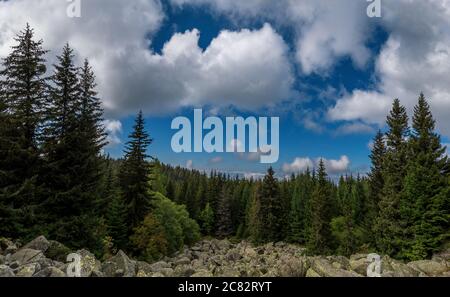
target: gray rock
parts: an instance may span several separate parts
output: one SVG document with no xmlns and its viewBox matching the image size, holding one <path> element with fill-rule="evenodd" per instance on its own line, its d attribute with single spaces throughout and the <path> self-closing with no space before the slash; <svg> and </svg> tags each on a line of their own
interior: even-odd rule
<svg viewBox="0 0 450 297">
<path fill-rule="evenodd" d="M 418 277 L 420 272 L 403 263 L 399 261 L 390 258 L 390 257 L 386 256 L 382 258 L 382 265 L 381 263 L 382 271 L 381 276 L 384 277 Z"/>
<path fill-rule="evenodd" d="M 106 276 L 116 276 L 118 270 L 123 270 L 123 276 L 128 277 L 132 277 L 136 276 L 136 262 L 129 259 L 127 255 L 121 250 L 115 256 L 108 260 L 104 262 L 102 266 L 102 270 Z"/>
<path fill-rule="evenodd" d="M 93 272 L 96 271 L 101 271 L 102 266 L 100 261 L 97 260 L 93 254 L 88 251 L 83 249 L 76 252 L 77 254 L 81 256 L 81 262 L 80 260 L 81 270 L 81 277 L 90 277 Z"/>
<path fill-rule="evenodd" d="M 15 262 L 10 262 L 9 265 L 10 268 L 15 269 L 19 268 L 20 264 L 18 261 L 13 261 Z"/>
<path fill-rule="evenodd" d="M 162 268 L 160 272 L 166 277 L 170 277 L 174 275 L 174 270 L 171 268 Z"/>
<path fill-rule="evenodd" d="M 40 262 L 38 261 L 45 257 L 44 256 L 42 252 L 43 251 L 38 250 L 23 248 L 18 251 L 11 256 L 11 261 L 16 261 L 21 265 L 23 265 L 34 262 Z"/>
<path fill-rule="evenodd" d="M 321 275 L 320 275 L 315 271 L 311 268 L 309 270 L 308 268 L 306 275 L 304 276 L 309 277 L 321 277 Z"/>
<path fill-rule="evenodd" d="M 173 276 L 180 277 L 189 277 L 196 272 L 193 268 L 188 265 L 179 265 L 175 267 L 173 274 Z M 159 272 L 162 273 L 162 271 Z"/>
<path fill-rule="evenodd" d="M 5 252 L 8 248 L 13 246 L 17 249 L 16 245 L 10 240 L 2 237 L 0 237 L 0 250 L 4 252 L 3 253 L 7 254 Z"/>
<path fill-rule="evenodd" d="M 353 271 L 349 271 L 333 267 L 331 263 L 327 260 L 323 258 L 317 257 L 315 257 L 311 259 L 311 268 L 318 274 L 323 277 L 359 277 L 363 276 Z"/>
<path fill-rule="evenodd" d="M 150 277 L 153 271 L 151 265 L 146 262 L 141 261 L 137 261 L 136 263 L 136 267 L 137 275 L 135 276 L 142 277 Z"/>
<path fill-rule="evenodd" d="M 66 274 L 61 270 L 55 267 L 48 267 L 40 271 L 33 275 L 33 277 L 66 277 Z"/>
<path fill-rule="evenodd" d="M 162 270 L 164 268 L 171 268 L 171 264 L 168 263 L 164 261 L 161 261 L 154 263 L 150 265 L 150 268 L 152 272 L 158 272 Z"/>
<path fill-rule="evenodd" d="M 191 275 L 191 277 L 213 277 L 213 273 L 209 271 L 205 270 L 198 270 L 198 271 Z"/>
<path fill-rule="evenodd" d="M 307 259 L 294 257 L 288 255 L 284 255 L 279 259 L 277 263 L 278 271 L 278 276 L 285 277 L 304 277 L 306 274 L 309 267 L 309 263 L 305 260 Z"/>
<path fill-rule="evenodd" d="M 44 253 L 47 258 L 61 262 L 65 262 L 67 259 L 67 257 L 72 251 L 68 248 L 59 242 L 50 240 L 49 245 L 45 253 Z"/>
<path fill-rule="evenodd" d="M 15 275 L 12 269 L 9 267 L 5 265 L 0 265 L 0 277 L 14 277 Z"/>
<path fill-rule="evenodd" d="M 24 246 L 23 248 L 38 250 L 42 251 L 44 253 L 46 252 L 50 245 L 50 242 L 43 236 L 39 236 Z"/>
<path fill-rule="evenodd" d="M 18 268 L 18 272 L 16 274 L 17 277 L 30 277 L 32 276 L 41 269 L 41 266 L 38 264 L 40 263 L 29 263 L 31 264 L 27 264 Z"/>
<path fill-rule="evenodd" d="M 363 255 L 362 254 L 354 256 L 352 255 L 350 258 L 349 265 L 350 263 L 350 269 L 358 273 L 359 274 L 366 276 L 367 274 L 367 270 L 369 263 L 367 260 L 367 255 Z"/>
<path fill-rule="evenodd" d="M 407 265 L 413 269 L 417 270 L 421 272 L 422 272 L 428 276 L 438 276 L 443 274 L 448 271 L 447 265 L 446 265 L 442 262 L 438 262 L 430 260 L 422 260 L 420 261 L 416 261 L 408 263 Z"/>
<path fill-rule="evenodd" d="M 234 268 L 232 267 L 222 267 L 215 272 L 215 276 L 222 277 L 240 277 L 240 272 Z"/>
<path fill-rule="evenodd" d="M 232 250 L 226 254 L 225 258 L 227 261 L 234 262 L 238 261 L 243 257 L 239 252 Z"/>
<path fill-rule="evenodd" d="M 174 264 L 177 265 L 185 265 L 190 264 L 191 260 L 187 257 L 183 257 L 181 258 L 177 260 L 176 260 Z"/>
<path fill-rule="evenodd" d="M 6 264 L 5 263 L 5 256 L 4 256 L 0 254 L 0 265 Z"/>
</svg>

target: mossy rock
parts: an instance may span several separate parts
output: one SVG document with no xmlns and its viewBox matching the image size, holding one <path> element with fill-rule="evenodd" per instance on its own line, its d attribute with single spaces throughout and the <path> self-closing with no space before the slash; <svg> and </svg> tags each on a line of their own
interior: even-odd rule
<svg viewBox="0 0 450 297">
<path fill-rule="evenodd" d="M 60 243 L 59 242 L 50 240 L 49 242 L 50 244 L 48 248 L 45 253 L 46 257 L 56 261 L 63 262 L 65 263 L 67 260 L 67 256 L 71 253 L 72 253 L 71 249 Z"/>
</svg>

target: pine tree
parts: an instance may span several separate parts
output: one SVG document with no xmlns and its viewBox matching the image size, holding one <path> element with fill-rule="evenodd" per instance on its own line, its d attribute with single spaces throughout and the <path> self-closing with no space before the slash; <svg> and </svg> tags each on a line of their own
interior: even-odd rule
<svg viewBox="0 0 450 297">
<path fill-rule="evenodd" d="M 125 205 L 123 201 L 123 197 L 117 192 L 111 197 L 112 199 L 108 211 L 106 219 L 107 227 L 107 233 L 113 240 L 114 247 L 117 249 L 125 249 L 127 246 L 127 240 L 128 228 L 126 222 L 127 214 L 127 210 Z"/>
<path fill-rule="evenodd" d="M 368 224 L 373 231 L 373 226 L 375 225 L 375 221 L 379 214 L 379 205 L 382 195 L 382 191 L 384 186 L 383 171 L 383 164 L 386 152 L 386 150 L 383 133 L 379 130 L 374 139 L 371 153 L 370 157 L 372 165 L 371 170 L 369 174 L 369 188 L 368 211 Z"/>
<path fill-rule="evenodd" d="M 57 58 L 58 64 L 54 65 L 55 69 L 51 81 L 49 108 L 47 112 L 47 125 L 45 129 L 46 135 L 44 146 L 45 157 L 47 162 L 42 174 L 44 178 L 47 193 L 42 205 L 42 211 L 43 219 L 46 224 L 43 230 L 50 237 L 76 248 L 87 247 L 94 251 L 102 251 L 102 243 L 101 224 L 97 206 L 100 198 L 102 166 L 100 152 L 103 145 L 100 125 L 97 113 L 102 114 L 97 104 L 97 100 L 92 97 L 94 84 L 93 77 L 87 78 L 92 73 L 85 73 L 81 75 L 81 82 L 86 85 L 81 86 L 78 74 L 78 69 L 74 64 L 73 50 L 66 44 L 61 55 Z M 85 80 L 89 80 L 91 84 L 87 86 Z"/>
<path fill-rule="evenodd" d="M 199 219 L 201 224 L 201 228 L 204 235 L 212 235 L 212 233 L 214 229 L 214 214 L 212 208 L 211 208 L 209 203 L 207 203 L 205 207 L 201 212 L 199 216 Z"/>
<path fill-rule="evenodd" d="M 12 51 L 3 61 L 0 75 L 3 79 L 0 83 L 1 97 L 4 121 L 2 130 L 3 154 L 0 166 L 2 190 L 0 194 L 3 205 L 8 205 L 10 215 L 15 214 L 7 219 L 4 226 L 13 237 L 17 238 L 28 234 L 36 223 L 35 209 L 40 191 L 40 183 L 38 179 L 40 164 L 39 134 L 43 121 L 42 111 L 45 101 L 47 84 L 44 77 L 46 70 L 44 56 L 46 52 L 42 47 L 43 40 L 34 41 L 34 32 L 27 23 L 26 28 L 17 35 L 15 40 L 18 44 L 12 47 Z"/>
<path fill-rule="evenodd" d="M 266 242 L 282 240 L 281 239 L 283 225 L 282 224 L 283 219 L 282 214 L 283 209 L 280 195 L 278 182 L 275 178 L 273 169 L 270 166 L 263 180 L 259 193 L 260 207 L 259 211 L 261 219 L 261 224 L 260 228 L 261 239 Z"/>
<path fill-rule="evenodd" d="M 119 173 L 119 181 L 123 197 L 128 210 L 127 223 L 131 231 L 141 223 L 150 209 L 151 200 L 150 175 L 151 173 L 150 166 L 147 160 L 148 157 L 147 152 L 148 146 L 153 142 L 149 135 L 145 130 L 145 124 L 142 112 L 139 112 L 134 124 L 133 131 L 129 136 L 129 140 L 126 146 L 125 153 L 125 157 Z"/>
<path fill-rule="evenodd" d="M 448 163 L 439 135 L 435 133 L 435 123 L 428 104 L 423 94 L 420 94 L 418 102 L 414 109 L 413 124 L 413 129 L 409 143 L 409 150 L 410 156 L 408 164 L 403 198 L 400 204 L 400 213 L 404 231 L 401 239 L 402 249 L 399 256 L 411 260 L 416 260 L 426 258 L 436 251 L 449 233 L 449 194 L 447 182 L 447 177 L 443 174 L 446 170 Z"/>
<path fill-rule="evenodd" d="M 305 243 L 308 237 L 307 205 L 311 194 L 311 177 L 308 169 L 307 172 L 293 179 L 295 186 L 294 190 L 292 194 L 291 205 L 289 216 L 289 233 L 288 237 L 289 241 L 299 243 Z"/>
<path fill-rule="evenodd" d="M 229 189 L 225 186 L 224 186 L 219 197 L 217 214 L 216 229 L 216 236 L 220 238 L 224 238 L 229 236 L 233 233 L 231 214 L 230 200 L 231 200 Z"/>
<path fill-rule="evenodd" d="M 323 160 L 321 159 L 319 164 L 317 180 L 312 196 L 311 205 L 311 232 L 308 241 L 308 248 L 311 253 L 320 254 L 328 254 L 331 250 L 332 239 L 330 226 L 331 220 L 331 211 L 330 206 L 331 198 L 329 186 L 327 179 L 327 174 Z"/>
<path fill-rule="evenodd" d="M 405 175 L 406 175 L 407 149 L 406 140 L 409 135 L 408 118 L 405 107 L 401 106 L 399 99 L 395 99 L 391 111 L 387 118 L 387 122 L 389 130 L 386 135 L 387 151 L 383 163 L 383 169 L 382 174 L 384 182 L 381 199 L 379 205 L 380 210 L 375 227 L 377 245 L 379 250 L 384 253 L 391 255 L 396 255 L 401 248 L 399 241 L 402 235 L 402 227 L 399 210 Z"/>
</svg>

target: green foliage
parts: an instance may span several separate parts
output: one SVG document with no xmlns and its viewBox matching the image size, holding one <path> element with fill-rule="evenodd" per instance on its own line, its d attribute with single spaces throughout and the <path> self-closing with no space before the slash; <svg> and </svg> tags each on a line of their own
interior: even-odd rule
<svg viewBox="0 0 450 297">
<path fill-rule="evenodd" d="M 145 218 L 143 222 L 140 226 L 135 229 L 135 233 L 130 238 L 133 245 L 140 255 L 142 259 L 149 262 L 153 262 L 158 260 L 168 253 L 169 244 L 166 238 L 166 230 L 160 222 L 154 215 L 150 213 Z"/>
<path fill-rule="evenodd" d="M 327 177 L 325 166 L 322 159 L 320 161 L 318 171 L 318 175 L 314 190 L 312 194 L 310 209 L 311 215 L 311 229 L 307 244 L 309 252 L 319 254 L 328 254 L 331 252 L 332 242 L 331 230 L 330 226 L 331 220 L 331 199 L 330 188 Z"/>
<path fill-rule="evenodd" d="M 132 250 L 146 260 L 153 261 L 177 251 L 184 245 L 189 245 L 200 239 L 199 221 L 204 235 L 252 240 L 257 243 L 283 240 L 306 245 L 311 254 L 337 253 L 347 255 L 368 249 L 402 259 L 414 260 L 428 257 L 449 239 L 450 164 L 435 128 L 435 122 L 425 97 L 421 94 L 415 108 L 410 132 L 406 110 L 397 98 L 387 118 L 388 130 L 384 135 L 380 130 L 375 137 L 370 157 L 372 164 L 368 177 L 341 176 L 337 185 L 328 175 L 322 161 L 317 171 L 300 173 L 288 179 L 278 179 L 270 167 L 263 180 L 243 179 L 214 171 L 208 176 L 203 172 L 165 165 L 146 154 L 152 140 L 146 130 L 142 111 L 138 115 L 121 160 L 113 160 L 101 155 L 106 142 L 101 103 L 96 92 L 95 76 L 87 60 L 80 69 L 76 64 L 73 51 L 67 44 L 57 58 L 52 77 L 44 78 L 46 70 L 42 41 L 34 41 L 34 31 L 28 26 L 16 36 L 16 44 L 1 64 L 0 75 L 0 234 L 25 241 L 40 234 L 62 242 L 70 248 L 87 248 L 98 254 L 109 255 L 118 249 Z"/>
<path fill-rule="evenodd" d="M 41 127 L 44 121 L 43 110 L 46 99 L 45 93 L 47 86 L 44 76 L 46 70 L 44 56 L 46 52 L 42 47 L 43 42 L 34 40 L 34 31 L 28 26 L 15 37 L 16 44 L 11 48 L 11 52 L 2 62 L 0 73 L 0 190 L 0 234 L 17 237 L 29 237 L 36 222 L 34 214 L 41 192 L 41 187 L 39 178 L 40 162 L 40 152 L 39 144 Z"/>
<path fill-rule="evenodd" d="M 155 193 L 154 200 L 152 200 L 152 212 L 146 216 L 142 224 L 135 228 L 134 233 L 131 237 L 131 241 L 135 249 L 135 251 L 148 261 L 154 261 L 159 259 L 165 255 L 171 254 L 177 251 L 185 245 L 190 245 L 197 241 L 200 237 L 199 227 L 195 221 L 190 218 L 185 206 L 178 205 L 159 193 Z"/>
<path fill-rule="evenodd" d="M 127 224 L 130 228 L 130 232 L 141 223 L 150 209 L 151 202 L 150 187 L 150 176 L 151 172 L 150 164 L 145 160 L 149 157 L 147 154 L 147 148 L 153 142 L 149 135 L 145 130 L 145 124 L 142 112 L 139 112 L 134 125 L 125 149 L 125 157 L 119 173 L 119 182 L 122 194 L 128 211 L 127 220 Z"/>
<path fill-rule="evenodd" d="M 277 241 L 281 240 L 283 216 L 283 208 L 279 190 L 278 182 L 275 178 L 273 169 L 270 167 L 268 170 L 266 175 L 263 180 L 259 191 L 257 195 L 259 196 L 259 211 L 258 215 L 260 218 L 260 240 L 265 241 L 263 242 Z"/>
<path fill-rule="evenodd" d="M 212 208 L 211 208 L 209 203 L 207 203 L 205 207 L 201 212 L 199 218 L 199 220 L 201 224 L 201 229 L 204 235 L 211 235 L 214 229 L 214 214 Z"/>
</svg>

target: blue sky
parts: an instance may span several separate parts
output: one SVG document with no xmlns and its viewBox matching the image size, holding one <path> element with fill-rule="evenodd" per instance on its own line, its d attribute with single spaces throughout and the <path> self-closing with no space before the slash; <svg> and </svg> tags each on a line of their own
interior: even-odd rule
<svg viewBox="0 0 450 297">
<path fill-rule="evenodd" d="M 329 88 L 339 89 L 344 88 L 349 92 L 359 88 L 367 89 L 371 87 L 375 59 L 386 39 L 386 34 L 382 28 L 377 27 L 368 45 L 373 53 L 373 57 L 363 69 L 356 68 L 350 58 L 342 58 L 325 76 L 316 74 L 310 75 L 301 74 L 301 69 L 296 69 L 295 83 L 296 89 L 303 94 L 289 99 L 297 101 L 309 101 L 301 104 L 296 104 L 295 109 L 288 112 L 275 110 L 269 113 L 280 118 L 280 160 L 273 166 L 281 175 L 283 164 L 291 162 L 298 156 L 310 156 L 314 158 L 338 159 L 342 156 L 348 156 L 351 162 L 347 169 L 335 173 L 338 174 L 350 172 L 359 173 L 365 173 L 370 165 L 368 156 L 370 152 L 369 144 L 376 130 L 374 125 L 372 131 L 366 131 L 350 134 L 339 132 L 340 123 L 323 123 L 321 130 L 305 128 L 300 119 L 305 110 L 321 111 L 330 106 L 334 102 L 321 98 L 321 92 Z M 224 153 L 211 154 L 203 153 L 173 153 L 170 147 L 171 138 L 175 131 L 169 129 L 174 115 L 186 116 L 192 118 L 193 108 L 185 108 L 177 113 L 162 117 L 146 117 L 147 127 L 154 140 L 149 152 L 165 163 L 184 166 L 191 160 L 194 168 L 203 170 L 216 169 L 228 172 L 236 172 L 263 173 L 269 166 L 254 160 L 246 160 L 234 154 Z M 202 9 L 197 7 L 175 8 L 166 4 L 164 8 L 167 16 L 161 28 L 152 39 L 151 50 L 160 54 L 163 47 L 175 33 L 181 33 L 195 29 L 200 30 L 199 46 L 205 51 L 212 41 L 223 30 L 237 30 L 241 28 L 231 20 L 208 9 Z M 281 26 L 276 29 L 283 38 L 290 48 L 295 48 L 294 39 L 290 28 Z M 228 110 L 221 116 L 266 116 L 266 110 L 250 113 L 234 109 Z M 125 138 L 131 131 L 134 120 L 132 116 L 122 119 L 123 127 L 121 135 L 122 142 Z M 112 145 L 107 150 L 113 157 L 120 157 L 122 153 L 122 145 Z M 258 30 L 265 24 L 262 19 L 252 21 L 246 24 L 245 28 Z"/>
<path fill-rule="evenodd" d="M 365 173 L 369 167 L 370 142 L 378 129 L 384 129 L 384 121 L 393 98 L 399 98 L 411 114 L 419 93 L 423 90 L 430 103 L 444 144 L 449 143 L 450 129 L 450 0 L 380 0 L 381 18 L 369 18 L 367 12 L 368 2 L 364 0 L 278 0 L 252 0 L 240 1 L 218 0 L 80 0 L 80 19 L 67 16 L 68 2 L 58 0 L 0 0 L 0 57 L 6 56 L 12 44 L 12 37 L 28 22 L 35 30 L 37 38 L 44 38 L 44 47 L 50 50 L 47 63 L 52 64 L 66 41 L 74 48 L 78 64 L 85 58 L 89 58 L 97 77 L 99 94 L 105 109 L 106 126 L 112 143 L 105 150 L 115 157 L 120 157 L 132 127 L 135 114 L 142 108 L 145 115 L 148 130 L 154 140 L 148 152 L 165 163 L 203 170 L 216 169 L 232 173 L 255 175 L 263 173 L 267 166 L 240 154 L 173 153 L 170 144 L 174 131 L 170 129 L 172 119 L 178 116 L 193 117 L 193 108 L 202 108 L 204 113 L 222 116 L 280 116 L 280 159 L 273 165 L 279 176 L 302 171 L 322 157 L 332 175 L 348 173 Z"/>
</svg>

